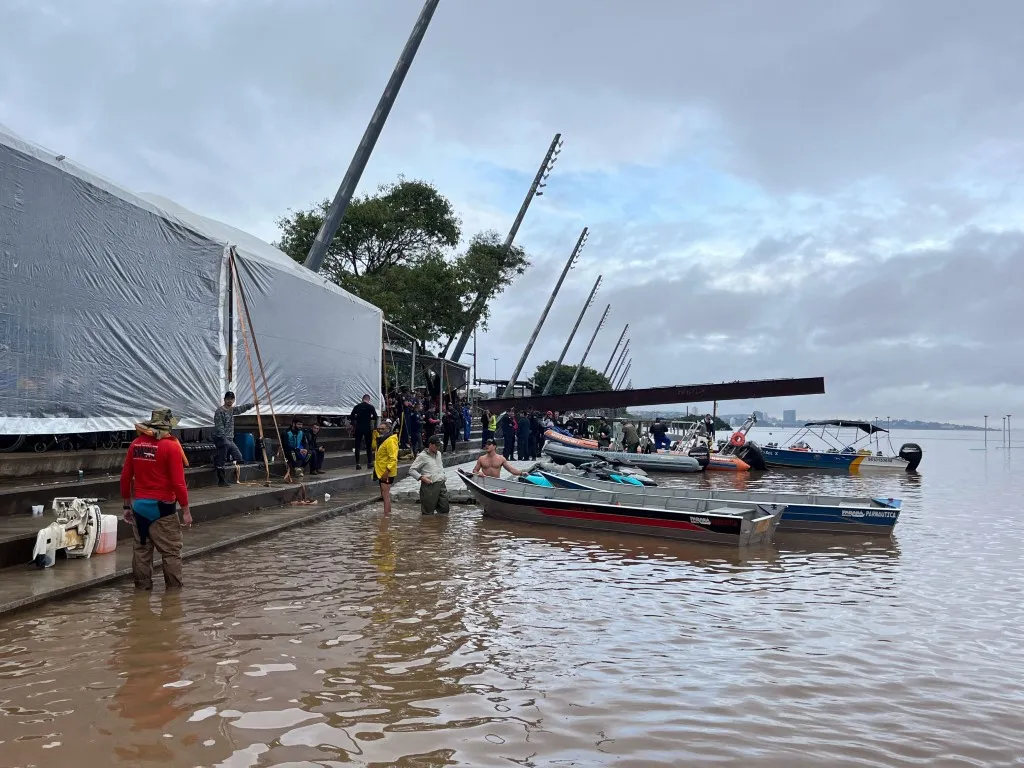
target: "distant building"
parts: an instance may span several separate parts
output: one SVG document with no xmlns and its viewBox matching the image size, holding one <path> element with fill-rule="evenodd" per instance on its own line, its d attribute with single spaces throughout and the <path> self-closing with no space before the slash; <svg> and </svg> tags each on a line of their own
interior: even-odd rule
<svg viewBox="0 0 1024 768">
<path fill-rule="evenodd" d="M 783 410 L 783 421 L 785 425 L 794 425 L 796 422 L 796 411 L 793 409 Z"/>
<path fill-rule="evenodd" d="M 753 414 L 758 423 L 763 423 L 767 421 L 767 416 L 763 411 L 754 410 Z"/>
</svg>

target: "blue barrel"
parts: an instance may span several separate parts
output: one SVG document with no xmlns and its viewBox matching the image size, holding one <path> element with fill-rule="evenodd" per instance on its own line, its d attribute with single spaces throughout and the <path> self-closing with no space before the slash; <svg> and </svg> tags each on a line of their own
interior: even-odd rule
<svg viewBox="0 0 1024 768">
<path fill-rule="evenodd" d="M 255 438 L 253 433 L 248 432 L 244 433 L 236 433 L 235 437 L 235 441 L 240 451 L 245 462 L 253 462 L 255 459 Z"/>
</svg>

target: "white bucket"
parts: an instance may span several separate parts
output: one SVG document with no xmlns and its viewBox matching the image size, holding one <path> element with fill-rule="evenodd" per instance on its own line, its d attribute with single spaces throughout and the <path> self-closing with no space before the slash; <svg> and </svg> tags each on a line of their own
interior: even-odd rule
<svg viewBox="0 0 1024 768">
<path fill-rule="evenodd" d="M 94 554 L 104 554 L 116 551 L 117 541 L 117 523 L 118 519 L 116 515 L 109 515 L 103 514 L 101 518 L 100 531 L 97 542 L 97 546 Z"/>
</svg>

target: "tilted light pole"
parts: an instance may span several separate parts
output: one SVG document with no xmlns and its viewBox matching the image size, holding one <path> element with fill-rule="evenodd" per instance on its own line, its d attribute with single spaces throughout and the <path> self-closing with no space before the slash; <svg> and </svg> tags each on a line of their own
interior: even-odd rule
<svg viewBox="0 0 1024 768">
<path fill-rule="evenodd" d="M 599 275 L 567 339 L 542 392 L 542 395 L 548 395 L 562 362 L 570 346 L 586 312 L 591 305 L 596 294 L 603 279 L 603 275 Z"/>
<path fill-rule="evenodd" d="M 632 365 L 631 359 L 627 364 L 618 382 L 617 386 L 615 386 L 615 390 L 621 389 L 627 377 Z"/>
<path fill-rule="evenodd" d="M 537 338 L 568 272 L 576 263 L 588 237 L 588 228 L 584 227 L 546 304 L 519 361 L 513 372 L 510 382 L 503 393 L 503 397 L 509 397 L 512 391 L 511 381 L 515 381 L 522 370 L 535 343 Z"/>
<path fill-rule="evenodd" d="M 629 324 L 627 322 L 611 354 L 604 370 L 603 369 L 602 375 L 607 376 L 621 344 L 629 328 Z"/>
<path fill-rule="evenodd" d="M 599 332 L 604 325 L 608 314 L 610 310 L 610 304 L 608 304 L 597 325 L 579 363 L 567 389 L 566 394 L 570 394 L 574 388 L 575 384 L 588 356 L 594 342 Z"/>
<path fill-rule="evenodd" d="M 345 213 L 410 67 L 440 0 L 426 0 L 412 31 L 359 144 L 322 225 L 304 262 L 304 266 L 315 272 L 319 271 L 332 241 L 343 219 Z"/>
<path fill-rule="evenodd" d="M 523 202 L 503 245 L 503 254 L 507 254 L 512 245 L 532 200 L 536 197 L 542 196 L 548 178 L 561 150 L 563 142 L 560 133 L 556 133 Z M 471 308 L 468 320 L 452 353 L 450 360 L 458 362 L 468 342 L 469 336 L 478 323 L 486 304 L 486 296 L 478 295 Z"/>
<path fill-rule="evenodd" d="M 623 347 L 618 359 L 609 377 L 609 383 L 613 383 L 617 378 L 622 366 L 623 365 L 628 354 L 629 347 L 632 339 L 628 339 Z"/>
</svg>

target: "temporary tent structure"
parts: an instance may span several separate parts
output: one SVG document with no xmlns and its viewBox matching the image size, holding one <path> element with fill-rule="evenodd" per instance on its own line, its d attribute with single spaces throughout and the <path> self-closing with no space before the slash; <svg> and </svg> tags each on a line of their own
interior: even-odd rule
<svg viewBox="0 0 1024 768">
<path fill-rule="evenodd" d="M 170 406 L 186 427 L 207 426 L 225 388 L 235 386 L 240 403 L 252 398 L 227 261 L 233 251 L 277 412 L 301 414 L 345 413 L 368 392 L 376 397 L 380 387 L 382 318 L 380 310 L 298 265 L 285 254 L 254 236 L 191 212 L 159 197 L 142 198 L 54 153 L 23 140 L 0 125 L 0 434 L 58 434 L 128 429 L 153 407 Z M 229 382 L 229 347 L 231 351 L 233 381 Z"/>
</svg>

